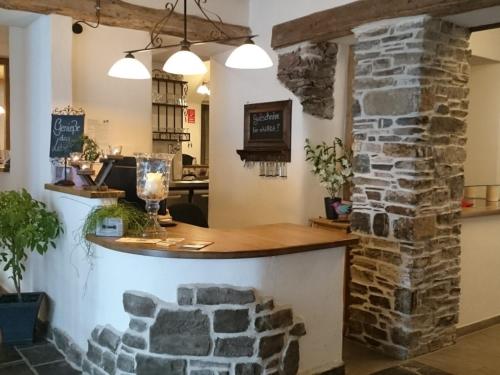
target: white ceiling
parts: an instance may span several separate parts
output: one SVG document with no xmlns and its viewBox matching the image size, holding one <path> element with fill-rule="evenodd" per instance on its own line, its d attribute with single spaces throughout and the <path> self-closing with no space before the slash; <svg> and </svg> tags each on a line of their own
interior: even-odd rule
<svg viewBox="0 0 500 375">
<path fill-rule="evenodd" d="M 39 15 L 34 13 L 24 12 L 18 11 L 14 11 L 2 9 L 0 12 L 0 25 L 4 25 L 18 27 L 25 27 L 32 23 L 35 19 L 39 17 Z"/>
</svg>

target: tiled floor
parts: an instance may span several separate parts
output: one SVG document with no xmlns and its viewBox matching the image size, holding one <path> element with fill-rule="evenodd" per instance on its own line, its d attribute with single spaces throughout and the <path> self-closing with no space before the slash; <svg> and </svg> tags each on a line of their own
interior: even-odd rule
<svg viewBox="0 0 500 375">
<path fill-rule="evenodd" d="M 500 325 L 496 325 L 489 328 L 459 338 L 456 345 L 422 356 L 415 358 L 412 364 L 408 367 L 408 362 L 395 360 L 368 349 L 355 342 L 346 340 L 344 346 L 344 361 L 346 365 L 346 375 L 367 375 L 371 374 L 382 375 L 414 375 L 418 374 L 433 375 L 443 375 L 447 374 L 458 375 L 500 375 Z M 414 368 L 417 361 L 416 366 L 421 365 L 430 366 L 419 370 Z"/>
<path fill-rule="evenodd" d="M 75 375 L 82 373 L 75 370 L 65 361 L 63 356 L 59 353 L 53 345 L 45 342 L 35 344 L 10 346 L 0 346 L 0 375 Z"/>
</svg>

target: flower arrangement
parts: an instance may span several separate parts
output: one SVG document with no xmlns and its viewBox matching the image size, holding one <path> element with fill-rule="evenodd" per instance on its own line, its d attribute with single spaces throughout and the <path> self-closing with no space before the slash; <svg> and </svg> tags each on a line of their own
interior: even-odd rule
<svg viewBox="0 0 500 375">
<path fill-rule="evenodd" d="M 307 138 L 304 148 L 306 152 L 306 161 L 310 161 L 313 166 L 312 173 L 318 176 L 322 185 L 326 188 L 331 198 L 334 198 L 340 191 L 343 185 L 350 180 L 353 174 L 351 160 L 351 154 L 349 150 L 345 148 L 343 141 L 339 138 L 335 137 L 332 145 L 329 145 L 324 142 L 323 143 L 313 146 Z"/>
</svg>

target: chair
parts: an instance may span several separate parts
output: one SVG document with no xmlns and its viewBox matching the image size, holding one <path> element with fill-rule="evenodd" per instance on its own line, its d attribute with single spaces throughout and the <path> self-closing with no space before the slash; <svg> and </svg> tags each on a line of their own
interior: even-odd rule
<svg viewBox="0 0 500 375">
<path fill-rule="evenodd" d="M 199 207 L 193 204 L 189 203 L 181 203 L 177 204 L 174 204 L 168 207 L 168 209 L 174 221 L 178 221 L 200 227 L 208 228 L 208 224 L 207 220 L 202 211 Z"/>
</svg>

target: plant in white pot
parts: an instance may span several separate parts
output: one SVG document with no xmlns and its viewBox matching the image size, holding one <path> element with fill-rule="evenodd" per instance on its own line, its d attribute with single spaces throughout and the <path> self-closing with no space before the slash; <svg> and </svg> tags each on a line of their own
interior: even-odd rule
<svg viewBox="0 0 500 375">
<path fill-rule="evenodd" d="M 20 191 L 8 191 L 0 192 L 0 261 L 4 272 L 9 272 L 17 293 L 0 296 L 0 327 L 4 343 L 33 340 L 33 333 L 38 312 L 44 293 L 21 293 L 21 283 L 25 269 L 25 265 L 29 252 L 36 252 L 42 255 L 46 253 L 50 247 L 55 247 L 55 240 L 63 230 L 56 213 L 49 211 L 44 203 L 33 199 L 29 193 L 24 189 Z"/>
<path fill-rule="evenodd" d="M 333 142 L 330 146 L 324 142 L 313 146 L 307 138 L 304 148 L 306 152 L 306 161 L 308 161 L 313 165 L 312 173 L 318 176 L 322 185 L 326 188 L 329 196 L 324 198 L 326 215 L 328 219 L 338 219 L 338 214 L 335 207 L 340 204 L 342 200 L 339 195 L 344 184 L 351 180 L 352 174 L 351 153 L 345 148 L 342 139 L 335 137 Z"/>
</svg>

